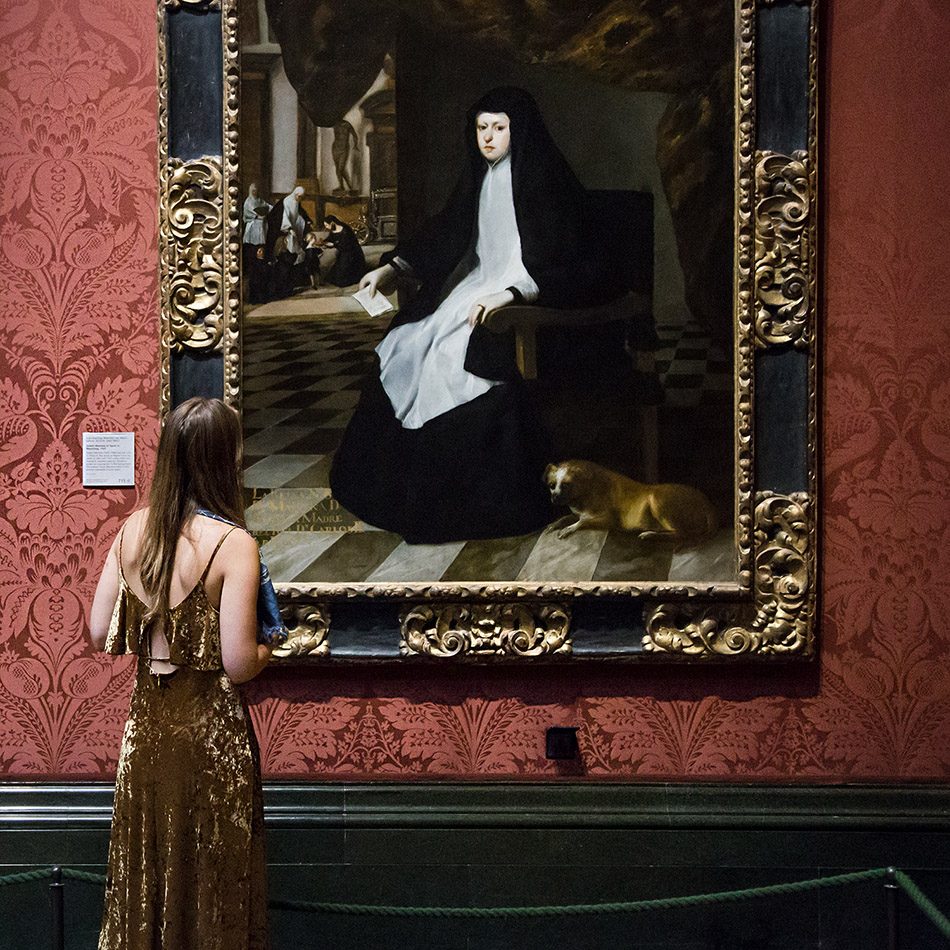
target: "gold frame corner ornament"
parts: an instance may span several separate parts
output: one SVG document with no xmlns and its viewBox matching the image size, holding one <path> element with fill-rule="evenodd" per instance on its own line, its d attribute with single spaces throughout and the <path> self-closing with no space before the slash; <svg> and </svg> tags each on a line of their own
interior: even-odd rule
<svg viewBox="0 0 950 950">
<path fill-rule="evenodd" d="M 422 656 L 441 659 L 456 657 L 467 659 L 502 658 L 561 657 L 571 655 L 570 610 L 566 604 L 520 602 L 516 603 L 483 603 L 419 604 L 409 606 L 400 613 L 400 653 L 404 656 Z"/>
<path fill-rule="evenodd" d="M 784 495 L 764 491 L 758 495 L 755 513 L 755 599 L 752 605 L 720 604 L 698 607 L 685 603 L 661 603 L 648 609 L 645 621 L 644 650 L 653 653 L 664 653 L 686 657 L 732 657 L 753 654 L 780 656 L 811 656 L 814 645 L 813 619 L 815 598 L 813 505 L 807 492 Z"/>
</svg>

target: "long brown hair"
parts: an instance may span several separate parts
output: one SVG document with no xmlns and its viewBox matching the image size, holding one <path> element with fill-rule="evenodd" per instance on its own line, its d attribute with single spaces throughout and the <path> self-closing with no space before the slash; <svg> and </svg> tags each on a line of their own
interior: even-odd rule
<svg viewBox="0 0 950 950">
<path fill-rule="evenodd" d="M 169 608 L 170 587 L 178 539 L 184 526 L 200 506 L 245 526 L 241 468 L 241 427 L 238 415 L 221 400 L 193 396 L 169 413 L 162 430 L 150 492 L 149 509 L 142 548 L 140 573 L 142 584 L 153 605 L 147 614 L 151 618 L 164 616 Z"/>
</svg>

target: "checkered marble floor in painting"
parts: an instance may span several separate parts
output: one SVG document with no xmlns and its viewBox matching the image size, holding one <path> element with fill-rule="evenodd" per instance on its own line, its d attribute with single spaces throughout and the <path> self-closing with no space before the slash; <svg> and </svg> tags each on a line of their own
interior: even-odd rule
<svg viewBox="0 0 950 950">
<path fill-rule="evenodd" d="M 581 531 L 561 540 L 550 530 L 522 537 L 431 545 L 408 545 L 398 536 L 363 523 L 341 507 L 329 494 L 328 475 L 333 453 L 357 401 L 362 378 L 373 361 L 373 350 L 386 326 L 366 316 L 351 300 L 330 300 L 324 294 L 300 296 L 251 311 L 246 318 L 243 345 L 243 378 L 247 515 L 249 528 L 257 536 L 274 579 L 281 582 L 493 581 L 728 580 L 735 576 L 732 531 L 726 528 L 700 548 L 676 553 L 667 543 L 641 540 L 621 532 Z M 669 406 L 682 407 L 713 402 L 727 405 L 732 395 L 730 362 L 694 328 L 660 327 L 661 347 L 654 356 Z"/>
<path fill-rule="evenodd" d="M 700 405 L 727 406 L 732 402 L 732 358 L 711 340 L 707 332 L 695 324 L 681 326 L 659 325 L 656 330 L 661 344 L 654 353 L 655 368 L 664 390 L 664 405 L 671 408 L 686 408 Z"/>
</svg>

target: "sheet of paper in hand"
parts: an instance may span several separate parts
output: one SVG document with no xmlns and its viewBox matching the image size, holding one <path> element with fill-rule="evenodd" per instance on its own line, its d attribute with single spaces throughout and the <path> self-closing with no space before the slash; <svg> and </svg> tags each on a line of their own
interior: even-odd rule
<svg viewBox="0 0 950 950">
<path fill-rule="evenodd" d="M 376 317 L 391 312 L 395 309 L 386 296 L 379 292 L 373 292 L 368 288 L 364 288 L 354 293 L 353 297 L 366 311 L 371 316 Z"/>
</svg>

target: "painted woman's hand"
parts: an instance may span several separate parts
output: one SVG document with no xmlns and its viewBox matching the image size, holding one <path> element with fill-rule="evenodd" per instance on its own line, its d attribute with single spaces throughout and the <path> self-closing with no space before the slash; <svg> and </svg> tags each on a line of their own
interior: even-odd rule
<svg viewBox="0 0 950 950">
<path fill-rule="evenodd" d="M 378 292 L 387 293 L 395 281 L 397 273 L 396 269 L 390 264 L 386 264 L 376 268 L 365 274 L 360 281 L 359 286 L 359 290 L 370 289 L 371 296 Z"/>
<path fill-rule="evenodd" d="M 471 328 L 486 323 L 493 312 L 514 302 L 514 295 L 509 289 L 499 292 L 483 295 L 474 302 L 468 314 L 468 322 Z"/>
</svg>

